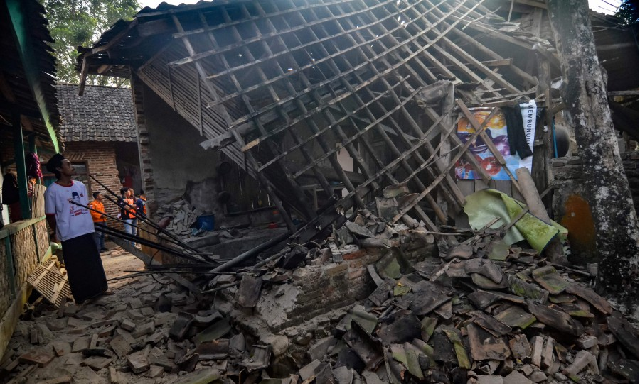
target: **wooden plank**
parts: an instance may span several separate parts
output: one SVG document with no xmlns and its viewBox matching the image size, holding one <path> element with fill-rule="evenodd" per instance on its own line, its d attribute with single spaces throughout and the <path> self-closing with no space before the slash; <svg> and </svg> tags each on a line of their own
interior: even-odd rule
<svg viewBox="0 0 639 384">
<path fill-rule="evenodd" d="M 512 182 L 508 180 L 493 180 L 494 184 L 493 188 L 502 192 L 506 194 L 507 195 L 512 197 L 512 190 L 513 190 L 512 186 Z"/>
<path fill-rule="evenodd" d="M 467 151 L 472 142 L 484 131 L 488 122 L 496 112 L 498 110 L 493 109 L 487 119 L 478 127 L 465 144 L 461 147 L 459 152 L 455 155 L 448 166 L 443 170 L 441 175 L 436 178 L 426 190 L 422 191 L 419 195 L 414 198 L 412 202 L 408 204 L 393 218 L 393 222 L 395 222 L 401 218 L 405 214 L 416 205 L 428 194 L 436 187 L 439 182 L 441 182 L 459 159 L 465 151 Z"/>
<path fill-rule="evenodd" d="M 478 191 L 491 188 L 489 184 L 490 183 L 486 183 L 482 180 L 478 179 L 479 180 L 474 180 L 474 186 L 475 191 Z"/>
</svg>

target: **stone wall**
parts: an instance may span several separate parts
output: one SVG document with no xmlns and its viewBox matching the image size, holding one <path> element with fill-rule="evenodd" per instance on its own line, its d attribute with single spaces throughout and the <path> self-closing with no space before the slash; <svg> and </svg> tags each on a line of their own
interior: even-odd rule
<svg viewBox="0 0 639 384">
<path fill-rule="evenodd" d="M 89 142 L 70 142 L 66 144 L 65 157 L 72 161 L 86 161 L 87 163 L 89 172 L 93 175 L 110 189 L 118 194 L 121 187 L 117 166 L 115 144 L 111 143 Z M 104 203 L 107 214 L 117 216 L 119 211 L 116 205 L 105 199 Z M 105 189 L 91 179 L 91 185 L 86 187 L 90 189 L 89 193 L 98 192 L 108 195 Z M 89 196 L 90 201 L 93 196 Z M 114 225 L 110 221 L 109 225 Z"/>
<path fill-rule="evenodd" d="M 21 221 L 7 225 L 0 232 L 0 360 L 1 360 L 15 327 L 23 305 L 28 296 L 27 279 L 39 263 L 49 256 L 49 241 L 46 222 L 43 217 L 31 220 Z"/>
</svg>

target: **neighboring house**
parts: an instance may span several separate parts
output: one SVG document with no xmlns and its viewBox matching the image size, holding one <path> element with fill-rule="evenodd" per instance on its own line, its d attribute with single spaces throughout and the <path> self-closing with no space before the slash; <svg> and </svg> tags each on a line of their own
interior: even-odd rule
<svg viewBox="0 0 639 384">
<path fill-rule="evenodd" d="M 66 145 L 65 156 L 71 160 L 78 174 L 77 178 L 86 184 L 90 193 L 98 191 L 105 193 L 105 189 L 88 176 L 92 175 L 117 194 L 123 186 L 134 188 L 138 192 L 141 188 L 137 142 L 137 131 L 135 122 L 131 89 L 96 86 L 86 86 L 83 96 L 78 96 L 78 85 L 56 85 L 58 93 L 59 106 L 62 122 L 60 130 Z M 107 213 L 117 216 L 118 210 L 114 204 L 106 202 Z M 45 185 L 50 179 L 45 174 Z"/>
<path fill-rule="evenodd" d="M 24 305 L 31 292 L 27 279 L 41 262 L 50 257 L 51 253 L 44 212 L 43 188 L 39 185 L 27 186 L 29 173 L 26 168 L 25 157 L 30 153 L 54 153 L 61 150 L 58 127 L 59 117 L 54 87 L 55 61 L 48 43 L 52 41 L 44 15 L 45 9 L 35 0 L 5 0 L 0 3 L 0 44 L 2 55 L 0 66 L 0 155 L 2 175 L 9 170 L 16 172 L 19 198 L 12 208 L 16 211 L 11 215 L 22 219 L 9 223 L 7 216 L 3 214 L 4 227 L 0 228 L 0 361 L 4 361 L 3 356 Z M 16 193 L 6 193 L 3 200 L 7 204 L 7 197 Z M 2 211 L 6 213 L 6 205 Z"/>
</svg>

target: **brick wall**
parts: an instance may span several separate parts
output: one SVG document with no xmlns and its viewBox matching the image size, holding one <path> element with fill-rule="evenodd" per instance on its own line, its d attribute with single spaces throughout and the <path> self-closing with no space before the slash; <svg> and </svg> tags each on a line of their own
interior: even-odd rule
<svg viewBox="0 0 639 384">
<path fill-rule="evenodd" d="M 65 157 L 72 161 L 87 161 L 89 172 L 93 175 L 110 189 L 118 194 L 121 187 L 117 169 L 115 148 L 113 143 L 85 142 L 68 142 L 64 153 Z M 115 216 L 119 213 L 117 206 L 105 199 L 104 203 L 107 214 Z M 106 195 L 108 194 L 105 189 L 95 182 L 91 180 L 90 193 L 98 191 Z"/>
<path fill-rule="evenodd" d="M 144 84 L 135 74 L 132 78 L 132 85 L 135 117 L 138 131 L 138 141 L 139 163 L 141 168 L 142 184 L 148 201 L 147 208 L 147 213 L 149 217 L 153 218 L 153 212 L 155 209 L 155 203 L 156 199 L 155 192 L 155 183 L 153 177 L 153 171 L 151 161 L 151 153 L 149 137 L 149 133 L 146 124 L 146 120 L 144 112 Z"/>
</svg>

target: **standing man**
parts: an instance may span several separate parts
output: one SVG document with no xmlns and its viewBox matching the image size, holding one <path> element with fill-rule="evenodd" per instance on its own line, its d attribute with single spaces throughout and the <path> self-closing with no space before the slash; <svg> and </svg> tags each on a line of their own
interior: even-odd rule
<svg viewBox="0 0 639 384">
<path fill-rule="evenodd" d="M 141 190 L 139 194 L 136 197 L 136 201 L 137 211 L 138 215 L 142 217 L 146 217 L 146 212 L 147 214 L 146 207 L 146 199 L 145 194 L 143 190 Z"/>
<path fill-rule="evenodd" d="M 47 170 L 55 174 L 57 182 L 49 186 L 45 193 L 45 204 L 48 224 L 54 231 L 54 238 L 62 243 L 63 251 L 63 256 L 68 274 L 69 284 L 76 303 L 80 304 L 89 299 L 95 298 L 107 292 L 108 286 L 100 255 L 93 238 L 94 226 L 89 210 L 73 203 L 84 205 L 88 204 L 87 190 L 84 184 L 71 178 L 75 174 L 75 170 L 69 161 L 60 154 L 56 154 L 47 162 Z"/>
<path fill-rule="evenodd" d="M 102 226 L 106 226 L 106 220 L 105 209 L 103 203 L 103 198 L 101 192 L 94 192 L 93 195 L 94 200 L 87 206 L 91 209 L 90 213 L 95 227 Z M 97 229 L 94 233 L 94 240 L 99 251 L 100 252 L 107 251 L 105 244 L 105 233 Z"/>
</svg>

